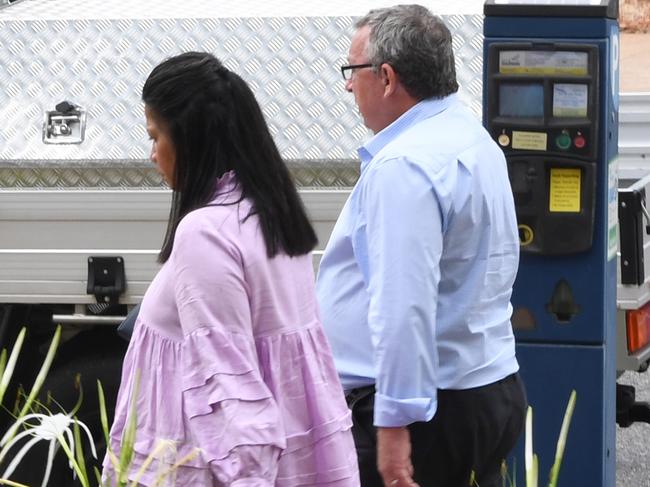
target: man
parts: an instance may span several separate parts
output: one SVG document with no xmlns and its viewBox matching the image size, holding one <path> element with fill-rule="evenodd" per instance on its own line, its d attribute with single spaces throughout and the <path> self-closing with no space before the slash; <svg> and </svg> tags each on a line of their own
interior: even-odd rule
<svg viewBox="0 0 650 487">
<path fill-rule="evenodd" d="M 363 486 L 469 486 L 473 479 L 481 487 L 500 486 L 500 464 L 520 436 L 527 400 L 519 377 L 512 328 L 510 298 L 518 264 L 519 243 L 514 207 L 504 156 L 477 119 L 458 99 L 451 34 L 442 21 L 422 6 L 413 5 L 374 10 L 357 22 L 349 53 L 349 64 L 341 69 L 365 123 L 376 135 L 358 150 L 362 171 L 333 231 L 321 263 L 317 287 L 324 322 L 353 417 L 353 426 Z"/>
</svg>

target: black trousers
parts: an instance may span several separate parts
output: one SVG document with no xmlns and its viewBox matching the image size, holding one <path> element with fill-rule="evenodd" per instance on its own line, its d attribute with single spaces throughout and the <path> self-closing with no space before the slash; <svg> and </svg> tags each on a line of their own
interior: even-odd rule
<svg viewBox="0 0 650 487">
<path fill-rule="evenodd" d="M 523 429 L 527 404 L 526 394 L 519 374 L 513 374 L 495 383 L 476 388 L 463 390 L 438 390 L 438 410 L 431 421 L 409 424 L 412 448 L 412 462 L 415 470 L 414 479 L 421 487 L 469 487 L 472 471 L 477 484 L 481 487 L 501 487 L 501 464 L 516 443 Z M 373 425 L 374 386 L 351 390 L 346 396 L 353 418 L 353 434 L 358 456 L 362 487 L 383 487 L 383 482 L 377 470 L 376 447 L 376 431 Z"/>
</svg>

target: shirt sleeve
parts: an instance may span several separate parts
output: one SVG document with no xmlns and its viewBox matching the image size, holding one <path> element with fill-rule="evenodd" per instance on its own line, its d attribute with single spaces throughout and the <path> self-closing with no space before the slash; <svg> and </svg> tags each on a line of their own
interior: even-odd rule
<svg viewBox="0 0 650 487">
<path fill-rule="evenodd" d="M 183 401 L 184 414 L 194 443 L 199 447 L 204 461 L 209 464 L 213 476 L 220 485 L 232 485 L 252 487 L 273 486 L 277 475 L 279 454 L 285 446 L 285 436 L 278 407 L 259 370 L 249 306 L 248 291 L 238 247 L 227 235 L 223 228 L 212 228 L 190 214 L 178 227 L 172 255 L 175 283 L 175 297 L 184 337 L 182 353 Z"/>
<path fill-rule="evenodd" d="M 439 266 L 443 243 L 441 210 L 431 182 L 421 168 L 405 159 L 399 158 L 381 162 L 372 168 L 365 182 L 361 198 L 360 221 L 355 237 L 355 252 L 362 254 L 358 260 L 366 265 L 362 270 L 369 295 L 368 321 L 374 349 L 374 362 L 376 381 L 374 424 L 380 427 L 396 427 L 431 419 L 435 413 L 437 404 L 437 380 L 436 311 L 440 271 Z"/>
</svg>

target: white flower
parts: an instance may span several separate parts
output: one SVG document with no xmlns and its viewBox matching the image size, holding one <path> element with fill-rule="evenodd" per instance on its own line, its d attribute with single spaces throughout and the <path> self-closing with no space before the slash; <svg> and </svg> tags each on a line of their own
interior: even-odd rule
<svg viewBox="0 0 650 487">
<path fill-rule="evenodd" d="M 3 473 L 1 478 L 7 478 L 11 475 L 27 453 L 39 441 L 49 442 L 48 455 L 44 477 L 41 487 L 46 487 L 51 472 L 52 464 L 59 442 L 64 442 L 71 452 L 75 452 L 73 428 L 76 423 L 86 434 L 89 440 L 93 457 L 97 458 L 93 438 L 87 426 L 80 421 L 62 413 L 52 415 L 35 413 L 26 415 L 16 421 L 0 441 L 0 465 L 12 447 L 25 438 L 32 436 L 22 447 Z M 16 433 L 21 426 L 26 426 L 25 430 L 16 435 Z M 32 420 L 37 420 L 36 424 L 29 423 Z"/>
</svg>

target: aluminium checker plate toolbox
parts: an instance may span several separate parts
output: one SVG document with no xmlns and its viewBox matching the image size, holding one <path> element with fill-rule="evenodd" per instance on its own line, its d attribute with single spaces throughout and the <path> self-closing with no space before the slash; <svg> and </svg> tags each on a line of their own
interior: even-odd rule
<svg viewBox="0 0 650 487">
<path fill-rule="evenodd" d="M 291 168 L 323 246 L 348 192 L 358 176 L 356 148 L 368 135 L 356 111 L 352 95 L 345 93 L 338 66 L 345 63 L 354 20 L 371 8 L 389 5 L 392 1 L 333 1 L 325 2 L 246 0 L 125 1 L 121 0 L 20 0 L 0 10 L 0 303 L 65 303 L 83 306 L 96 300 L 86 292 L 88 258 L 94 256 L 120 256 L 124 261 L 127 287 L 119 302 L 137 304 L 157 270 L 156 257 L 165 228 L 170 195 L 148 157 L 149 149 L 140 94 L 142 84 L 153 67 L 168 56 L 187 50 L 206 50 L 214 53 L 249 82 L 259 100 L 281 152 Z M 453 33 L 462 95 L 480 117 L 482 53 L 482 1 L 437 1 L 429 1 L 427 6 L 444 17 Z M 64 113 L 51 113 L 64 99 L 83 109 Z M 78 129 L 85 116 L 85 131 L 66 133 L 60 121 Z M 44 143 L 44 127 L 49 138 L 79 143 Z"/>
<path fill-rule="evenodd" d="M 373 8 L 392 4 L 386 1 L 333 1 L 325 2 L 246 0 L 121 1 L 117 0 L 20 0 L 0 10 L 0 188 L 73 188 L 160 187 L 161 180 L 148 161 L 149 148 L 144 126 L 140 90 L 151 69 L 166 57 L 187 50 L 210 50 L 249 82 L 259 101 L 282 154 L 296 176 L 299 185 L 313 187 L 351 186 L 357 178 L 356 148 L 368 135 L 354 106 L 353 97 L 345 91 L 338 67 L 345 62 L 354 19 Z M 428 0 L 425 4 L 445 19 L 454 36 L 461 95 L 480 118 L 482 75 L 482 1 Z M 85 140 L 74 144 L 44 144 L 43 139 L 44 115 L 65 99 L 85 109 Z"/>
</svg>

